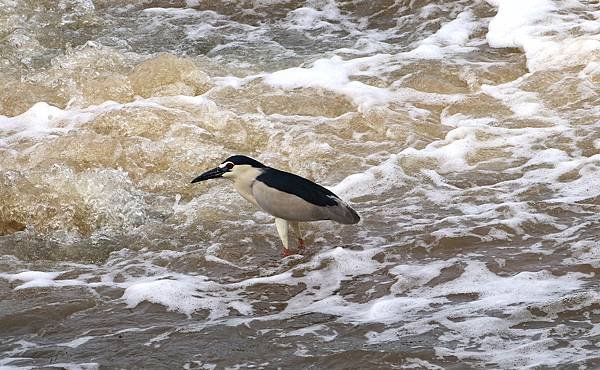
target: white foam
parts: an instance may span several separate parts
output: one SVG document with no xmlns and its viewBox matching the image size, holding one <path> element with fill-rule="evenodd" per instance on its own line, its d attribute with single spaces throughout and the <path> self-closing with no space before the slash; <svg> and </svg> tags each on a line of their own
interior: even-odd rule
<svg viewBox="0 0 600 370">
<path fill-rule="evenodd" d="M 338 334 L 337 331 L 330 329 L 326 325 L 318 324 L 317 325 L 307 326 L 309 327 L 302 328 L 288 332 L 282 335 L 286 337 L 289 336 L 304 336 L 310 334 L 316 336 L 320 340 L 324 342 L 328 342 L 332 341 L 337 338 Z M 331 332 L 328 334 L 323 334 L 323 332 Z"/>
<path fill-rule="evenodd" d="M 431 59 L 442 59 L 446 53 L 450 53 L 467 52 L 475 49 L 466 45 L 471 35 L 477 28 L 481 26 L 480 22 L 475 21 L 473 14 L 470 10 L 465 10 L 459 14 L 455 19 L 442 25 L 437 32 L 417 43 L 417 47 L 409 52 L 401 53 L 401 56 L 410 58 Z"/>
<path fill-rule="evenodd" d="M 166 8 L 155 7 L 143 9 L 143 12 L 161 14 L 178 17 L 190 16 L 197 15 L 201 13 L 197 10 L 189 8 Z"/>
<path fill-rule="evenodd" d="M 375 105 L 383 105 L 392 100 L 392 93 L 386 89 L 372 86 L 362 82 L 350 79 L 351 76 L 361 74 L 363 70 L 374 64 L 379 63 L 388 58 L 388 55 L 379 54 L 372 57 L 358 58 L 345 61 L 339 56 L 335 56 L 329 59 L 320 59 L 314 62 L 311 67 L 295 67 L 274 72 L 265 76 L 263 81 L 267 84 L 277 88 L 289 89 L 304 88 L 322 88 L 346 96 L 362 109 Z"/>
<path fill-rule="evenodd" d="M 558 202 L 571 203 L 595 197 L 600 195 L 599 185 L 600 185 L 598 178 L 599 174 L 598 166 L 600 162 L 600 155 L 596 154 L 589 157 L 583 157 L 571 156 L 561 150 L 555 149 L 550 149 L 535 151 L 530 149 L 524 151 L 530 153 L 528 162 L 520 168 L 526 169 L 521 178 L 511 183 L 519 184 L 523 189 L 532 184 L 544 183 L 554 192 L 553 197 L 548 197 L 546 201 L 555 203 Z M 577 172 L 577 177 L 567 180 L 560 179 L 564 174 Z M 527 140 L 523 140 L 531 145 L 535 135 L 529 136 L 534 130 L 529 130 L 528 136 Z M 538 165 L 546 165 L 539 168 L 528 168 L 528 166 L 536 166 Z M 523 144 L 522 147 L 526 148 Z"/>
<path fill-rule="evenodd" d="M 556 1 L 548 0 L 530 0 L 525 2 L 517 0 L 488 0 L 489 3 L 497 7 L 498 11 L 489 24 L 489 28 L 486 37 L 490 46 L 497 48 L 508 47 L 519 47 L 525 52 L 527 59 L 527 65 L 530 71 L 537 71 L 552 68 L 559 68 L 597 61 L 600 48 L 600 11 L 588 8 L 583 4 L 573 0 Z M 585 18 L 597 19 L 595 22 Z"/>
<path fill-rule="evenodd" d="M 67 114 L 66 112 L 56 107 L 50 105 L 44 102 L 40 102 L 33 105 L 30 109 L 18 116 L 9 118 L 4 116 L 0 116 L 0 129 L 7 131 L 8 130 L 25 130 L 40 131 L 55 127 L 56 123 L 63 119 Z"/>
<path fill-rule="evenodd" d="M 493 86 L 485 84 L 481 86 L 481 91 L 503 102 L 514 112 L 517 117 L 530 118 L 534 116 L 537 118 L 542 118 L 542 113 L 546 113 L 546 117 L 551 118 L 555 121 L 561 122 L 557 119 L 557 115 L 552 112 L 543 112 L 544 106 L 536 93 L 521 90 L 518 86 L 518 80 L 504 84 Z"/>
<path fill-rule="evenodd" d="M 25 282 L 28 282 L 36 280 L 53 280 L 62 273 L 60 272 L 53 272 L 31 271 L 24 271 L 24 272 L 13 274 L 4 274 L 0 275 L 5 278 L 12 282 L 13 281 L 17 280 Z"/>
<path fill-rule="evenodd" d="M 397 314 L 396 320 L 404 322 L 400 327 L 385 330 L 381 333 L 369 332 L 369 342 L 374 344 L 397 339 L 404 335 L 415 333 L 415 328 L 421 329 L 425 328 L 434 329 L 429 323 L 438 322 L 449 330 L 439 340 L 449 343 L 449 348 L 440 345 L 434 349 L 439 356 L 456 356 L 461 359 L 479 359 L 491 364 L 519 364 L 523 365 L 544 364 L 554 364 L 554 356 L 559 357 L 551 346 L 554 341 L 543 341 L 527 347 L 521 345 L 534 342 L 530 338 L 547 330 L 533 331 L 525 331 L 513 328 L 517 323 L 530 320 L 530 313 L 523 308 L 532 305 L 539 307 L 577 291 L 583 286 L 582 274 L 572 273 L 557 277 L 546 271 L 523 272 L 510 276 L 499 276 L 488 270 L 483 262 L 468 262 L 460 277 L 432 287 L 420 286 L 409 291 L 404 299 L 391 299 L 387 297 L 376 301 L 380 304 L 369 303 L 373 314 L 365 317 L 378 320 L 392 318 Z M 474 299 L 461 303 L 452 303 L 447 300 L 448 295 L 475 294 Z M 503 318 L 488 315 L 488 312 L 501 310 Z M 481 346 L 474 350 L 469 349 L 473 339 Z M 594 299 L 590 298 L 583 306 L 593 304 Z M 409 298 L 414 298 L 414 306 L 407 302 Z M 525 334 L 525 339 L 506 339 L 518 337 Z M 423 310 L 430 311 L 427 315 L 423 315 Z M 568 347 L 561 355 L 569 352 Z M 439 306 L 434 310 L 433 303 Z"/>
<path fill-rule="evenodd" d="M 31 138 L 42 137 L 46 135 L 64 133 L 106 111 L 120 107 L 120 105 L 113 102 L 106 102 L 97 106 L 93 106 L 83 109 L 64 110 L 48 104 L 44 102 L 38 102 L 25 112 L 17 116 L 12 117 L 0 116 L 0 133 L 4 133 L 6 137 L 0 139 L 0 145 L 9 143 L 20 138 Z"/>
<path fill-rule="evenodd" d="M 430 144 L 423 150 L 417 150 L 413 148 L 407 148 L 400 153 L 401 155 L 419 157 L 433 158 L 437 160 L 440 171 L 444 173 L 448 172 L 469 170 L 473 167 L 467 161 L 467 155 L 473 151 L 473 149 L 481 145 L 481 143 L 476 136 L 476 130 L 471 127 L 459 127 L 449 132 L 446 136 L 444 140 L 437 141 Z"/>
<path fill-rule="evenodd" d="M 54 280 L 64 272 L 53 272 L 31 271 L 25 271 L 23 272 L 14 274 L 6 273 L 0 273 L 0 277 L 11 282 L 16 281 L 24 282 L 14 288 L 17 290 L 22 289 L 46 287 L 61 287 L 85 284 L 78 280 L 64 279 L 66 280 Z"/>
<path fill-rule="evenodd" d="M 351 320 L 371 322 L 390 323 L 397 322 L 399 317 L 405 317 L 409 314 L 429 308 L 430 304 L 432 303 L 430 299 L 415 297 L 387 297 L 385 298 L 378 299 L 368 304 L 368 310 L 359 313 L 359 315 L 351 316 Z"/>
<path fill-rule="evenodd" d="M 93 105 L 83 108 L 61 109 L 43 102 L 38 102 L 25 112 L 13 117 L 0 116 L 0 133 L 4 133 L 6 137 L 0 139 L 0 144 L 7 144 L 19 138 L 37 138 L 52 134 L 62 134 L 74 129 L 91 121 L 99 115 L 115 110 L 121 110 L 134 107 L 155 108 L 169 110 L 168 104 L 172 103 L 197 104 L 207 105 L 207 109 L 217 110 L 214 102 L 202 96 L 189 97 L 185 96 L 174 96 L 170 97 L 161 97 L 138 100 L 124 104 L 108 101 L 98 105 Z"/>
<path fill-rule="evenodd" d="M 289 300 L 288 305 L 281 315 L 288 316 L 294 316 L 300 313 L 316 312 L 328 314 L 341 315 L 353 313 L 353 309 L 345 304 L 343 297 L 336 295 L 332 295 L 340 286 L 343 281 L 354 275 L 369 275 L 378 268 L 378 263 L 372 259 L 377 250 L 354 251 L 338 247 L 320 254 L 316 256 L 303 267 L 309 270 L 306 275 L 287 283 L 291 284 L 304 283 L 309 289 Z M 327 268 L 317 268 L 325 264 Z"/>
<path fill-rule="evenodd" d="M 202 10 L 190 8 L 193 6 L 188 4 L 188 8 L 163 8 L 157 7 L 144 9 L 143 13 L 149 15 L 143 21 L 145 25 L 143 29 L 154 29 L 162 27 L 167 22 L 172 23 L 179 23 L 190 43 L 200 39 L 211 37 L 218 31 L 220 25 L 216 22 L 225 22 L 227 18 L 212 10 Z M 212 51 L 222 48 L 230 47 L 230 44 L 216 46 Z"/>
<path fill-rule="evenodd" d="M 417 369 L 440 370 L 444 370 L 444 368 L 440 366 L 431 363 L 425 360 L 418 358 L 416 358 L 406 357 L 403 362 L 402 367 L 405 369 Z"/>
<path fill-rule="evenodd" d="M 566 258 L 563 262 L 563 264 L 568 265 L 577 265 L 586 263 L 597 269 L 600 268 L 600 242 L 596 241 L 588 240 L 580 240 L 573 243 L 570 248 L 573 257 Z M 582 228 L 584 228 L 588 225 L 582 225 Z"/>
<path fill-rule="evenodd" d="M 45 367 L 69 370 L 98 370 L 100 367 L 99 363 L 82 363 L 78 364 L 74 363 L 54 363 L 46 365 L 45 366 Z"/>
<path fill-rule="evenodd" d="M 337 316 L 341 323 L 383 323 L 388 325 L 383 332 L 368 332 L 367 337 L 368 343 L 373 344 L 397 340 L 404 335 L 422 335 L 443 324 L 448 331 L 439 338 L 440 345 L 435 348 L 436 353 L 499 363 L 509 354 L 519 353 L 516 358 L 526 364 L 552 362 L 548 343 L 542 341 L 536 346 L 523 348 L 520 343 L 507 340 L 524 334 L 512 327 L 521 322 L 531 320 L 531 316 L 525 308 L 532 305 L 547 312 L 550 319 L 565 309 L 563 303 L 567 302 L 571 308 L 585 308 L 597 302 L 599 295 L 588 295 L 574 300 L 569 298 L 583 287 L 585 274 L 572 273 L 556 276 L 547 271 L 527 271 L 511 275 L 498 275 L 489 270 L 484 262 L 456 259 L 392 265 L 387 275 L 393 283 L 387 294 L 361 303 L 354 302 L 338 291 L 345 281 L 367 279 L 371 274 L 391 263 L 380 263 L 372 258 L 384 248 L 378 247 L 361 251 L 338 248 L 318 252 L 308 261 L 272 275 L 252 278 L 229 284 L 218 283 L 206 277 L 169 272 L 166 268 L 153 265 L 149 262 L 157 258 L 180 258 L 182 253 L 174 251 L 139 251 L 136 258 L 127 250 L 115 252 L 103 267 L 108 269 L 108 274 L 126 276 L 126 282 L 115 282 L 113 278 L 102 279 L 101 283 L 87 283 L 94 275 L 82 274 L 76 280 L 91 287 L 110 286 L 124 288 L 123 300 L 132 308 L 145 301 L 163 305 L 169 310 L 190 315 L 201 310 L 209 310 L 208 320 L 198 324 L 202 327 L 214 324 L 240 325 L 254 320 L 279 320 L 311 313 L 323 313 Z M 252 306 L 255 302 L 263 302 L 265 298 L 249 299 L 246 294 L 249 287 L 270 284 L 283 284 L 306 287 L 286 302 L 287 306 L 281 311 L 256 316 Z M 301 336 L 312 335 L 324 342 L 336 340 L 338 333 L 325 323 L 280 334 L 284 336 Z M 56 279 L 62 272 L 27 271 L 2 277 L 8 280 L 33 281 Z M 429 283 L 446 269 L 460 265 L 465 269 L 459 277 L 436 284 Z M 595 243 L 573 248 L 583 260 L 595 256 L 588 254 Z M 60 345 L 76 348 L 94 338 L 88 335 Z M 501 352 L 471 350 L 470 344 L 473 339 L 482 344 L 483 348 L 503 348 Z M 154 345 L 170 336 L 170 331 L 153 338 L 148 344 Z M 463 302 L 453 302 L 448 299 L 452 295 L 465 295 L 470 298 Z M 138 276 L 127 274 L 131 268 L 135 270 L 147 269 Z M 231 309 L 238 311 L 241 316 L 229 317 Z M 446 348 L 443 343 L 454 343 L 452 349 Z M 499 318 L 489 312 L 501 313 L 504 318 Z M 526 332 L 530 337 L 537 332 Z"/>
<path fill-rule="evenodd" d="M 335 3 L 329 2 L 322 7 L 322 9 L 317 9 L 310 7 L 303 7 L 297 8 L 288 13 L 286 17 L 287 25 L 285 25 L 291 29 L 306 30 L 312 30 L 325 28 L 331 31 L 340 29 L 340 27 L 334 23 L 342 17 Z"/>
<path fill-rule="evenodd" d="M 71 341 L 63 343 L 56 345 L 64 346 L 72 348 L 76 348 L 86 343 L 95 338 L 94 336 L 84 336 L 75 339 Z"/>
<path fill-rule="evenodd" d="M 470 9 L 462 12 L 453 20 L 445 24 L 434 34 L 433 38 L 434 38 L 448 45 L 465 45 L 473 31 L 477 27 L 477 23 L 474 21 L 474 17 Z"/>
<path fill-rule="evenodd" d="M 241 300 L 233 293 L 229 293 L 218 284 L 210 281 L 203 277 L 182 276 L 177 279 L 170 278 L 160 279 L 143 279 L 128 286 L 125 291 L 122 298 L 126 301 L 129 307 L 134 307 L 144 301 L 163 305 L 172 311 L 180 312 L 189 315 L 201 309 L 209 310 L 209 319 L 216 319 L 228 315 L 230 309 L 234 309 L 243 314 L 248 314 L 252 312 L 252 307 Z"/>
<path fill-rule="evenodd" d="M 577 167 L 579 176 L 574 180 L 566 182 L 558 182 L 551 184 L 551 188 L 555 190 L 562 198 L 561 201 L 566 202 L 573 202 L 595 197 L 600 195 L 600 153 L 590 157 L 563 163 L 570 167 Z M 557 179 L 561 173 L 556 171 Z"/>
<path fill-rule="evenodd" d="M 428 202 L 443 206 L 438 219 L 384 220 L 398 235 L 376 235 L 374 230 L 353 231 L 366 251 L 332 248 L 340 239 L 330 240 L 306 262 L 295 260 L 292 264 L 260 269 L 268 274 L 228 284 L 234 278 L 216 279 L 169 271 L 175 264 L 153 265 L 155 259 L 170 260 L 181 259 L 186 253 L 175 251 L 123 251 L 114 253 L 106 264 L 73 280 L 57 280 L 62 272 L 28 271 L 0 276 L 19 283 L 17 289 L 85 284 L 91 288 L 106 286 L 124 289 L 122 299 L 131 308 L 148 301 L 187 315 L 207 309 L 209 318 L 198 325 L 237 324 L 254 320 L 281 320 L 314 313 L 334 314 L 341 323 L 385 323 L 385 331 L 366 335 L 370 344 L 395 341 L 403 335 L 421 335 L 445 327 L 435 353 L 500 365 L 514 357 L 526 365 L 551 364 L 568 349 L 554 348 L 550 329 L 522 330 L 514 327 L 533 318 L 527 306 L 544 307 L 550 318 L 565 309 L 562 300 L 571 298 L 591 276 L 573 273 L 557 276 L 545 270 L 499 275 L 463 250 L 452 260 L 404 261 L 392 267 L 373 259 L 393 238 L 396 247 L 413 242 L 420 246 L 428 243 L 400 234 L 408 229 L 417 230 L 425 225 L 435 227 L 426 234 L 435 240 L 471 234 L 473 223 L 494 229 L 481 240 L 512 240 L 512 232 L 492 228 L 503 224 L 524 235 L 522 224 L 527 221 L 559 227 L 557 219 L 540 211 L 517 195 L 535 185 L 547 185 L 557 198 L 542 201 L 572 202 L 600 194 L 600 156 L 547 144 L 556 135 L 570 139 L 570 121 L 544 105 L 544 94 L 522 88 L 523 79 L 502 85 L 482 85 L 481 92 L 511 108 L 514 118 L 541 120 L 551 127 L 504 129 L 501 117 L 470 117 L 465 114 L 445 115 L 450 109 L 442 111 L 442 123 L 449 131 L 443 139 L 399 151 L 378 165 L 347 177 L 331 189 L 344 198 L 372 197 L 412 184 L 409 196 L 425 197 Z M 471 38 L 482 22 L 468 9 L 426 39 L 415 43 L 416 49 L 401 55 L 376 55 L 364 58 L 321 57 L 309 65 L 241 78 L 226 76 L 215 79 L 218 88 L 239 88 L 256 78 L 275 88 L 290 90 L 308 88 L 324 89 L 348 98 L 362 110 L 392 102 L 405 104 L 412 101 L 422 104 L 459 101 L 463 95 L 430 94 L 400 87 L 401 81 L 386 88 L 357 79 L 371 76 L 385 80 L 388 72 L 398 72 L 398 62 L 408 57 L 442 59 L 454 52 L 468 52 L 475 44 Z M 566 54 L 554 48 L 572 44 L 561 36 L 547 36 L 541 31 L 561 29 L 558 21 L 571 22 L 555 12 L 558 2 L 540 1 L 528 3 L 493 2 L 502 9 L 493 19 L 487 36 L 490 44 L 524 48 L 530 68 L 563 66 L 562 55 L 541 60 L 543 44 L 553 53 Z M 142 225 L 149 208 L 133 181 L 123 171 L 101 169 L 92 171 L 55 171 L 52 180 L 67 179 L 87 203 L 115 224 Z M 58 133 L 84 122 L 85 114 L 96 114 L 105 108 L 71 109 L 63 110 L 40 102 L 25 113 L 14 118 L 0 117 L 0 131 L 33 136 Z M 482 148 L 510 152 L 510 160 L 521 161 L 504 173 L 519 178 L 484 187 L 460 188 L 449 180 L 454 176 L 467 176 L 478 164 L 470 158 Z M 572 254 L 563 263 L 598 265 L 597 243 L 593 240 L 572 242 L 572 238 L 588 225 L 582 224 L 545 237 L 565 245 Z M 303 7 L 290 12 L 285 21 L 300 30 L 337 29 L 343 26 L 331 21 L 339 12 L 332 1 L 330 9 Z M 282 284 L 303 288 L 288 301 L 284 309 L 257 315 L 252 305 L 265 301 L 248 292 L 246 288 Z M 207 193 L 189 202 L 167 200 L 169 210 L 187 217 L 186 226 L 198 221 L 198 211 L 204 201 L 225 204 L 228 194 Z M 200 105 L 228 117 L 218 105 L 202 97 L 151 98 L 113 107 L 120 110 L 131 106 L 163 107 L 162 103 Z M 389 292 L 372 287 L 365 295 L 377 293 L 374 299 L 355 301 L 345 285 L 374 283 L 369 278 L 374 273 L 386 280 Z M 338 334 L 325 323 L 287 332 L 281 335 L 312 336 L 323 342 L 333 341 Z M 233 263 L 220 257 L 219 245 L 196 245 L 199 250 L 206 248 L 205 261 L 220 263 L 219 269 L 247 269 L 242 263 Z M 195 10 L 149 10 L 147 14 L 165 14 L 175 18 L 199 15 Z M 598 73 L 598 62 L 591 62 L 577 76 L 593 84 Z M 572 54 L 584 56 L 573 63 L 591 60 L 595 46 L 593 34 L 589 46 Z M 306 146 L 305 150 L 333 154 L 338 146 L 324 143 Z M 522 246 L 525 251 L 541 254 L 556 253 L 540 243 Z M 436 279 L 449 267 L 465 271 L 456 279 Z M 421 209 L 409 199 L 397 210 L 417 213 Z M 75 348 L 92 339 L 86 335 L 61 345 Z M 374 207 L 363 211 L 374 219 L 390 209 Z M 169 338 L 171 331 L 151 338 L 149 346 Z M 268 216 L 248 213 L 254 222 L 267 223 Z M 597 30 L 597 24 L 578 22 L 585 32 Z M 279 123 L 292 123 L 297 117 L 272 116 Z M 420 162 L 413 176 L 407 165 L 412 159 Z M 226 127 L 227 119 L 210 120 L 211 125 Z M 101 196 L 108 186 L 125 191 Z M 560 180 L 564 173 L 576 173 L 566 181 Z M 362 145 L 362 137 L 358 133 L 352 139 Z M 419 109 L 402 106 L 411 115 Z M 232 310 L 240 312 L 235 319 L 229 316 Z M 509 160 L 490 158 L 494 164 Z M 477 190 L 490 191 L 478 198 Z M 306 348 L 298 348 L 298 354 L 305 355 Z M 426 11 L 444 8 L 430 5 Z M 265 156 L 280 153 L 278 147 Z M 595 139 L 593 145 L 600 149 L 600 141 Z M 588 308 L 591 298 L 580 305 Z M 431 117 L 416 116 L 422 122 Z M 394 260 L 395 252 L 384 256 Z"/>
<path fill-rule="evenodd" d="M 524 29 L 547 18 L 552 11 L 556 10 L 555 4 L 550 0 L 530 0 L 526 2 L 515 0 L 488 0 L 488 2 L 498 8 L 497 13 L 490 22 L 487 37 L 488 43 L 493 47 L 521 47 L 520 39 L 526 36 Z"/>
<path fill-rule="evenodd" d="M 344 198 L 349 199 L 366 195 L 375 195 L 380 194 L 394 187 L 402 184 L 404 175 L 402 168 L 398 165 L 398 156 L 392 155 L 391 157 L 379 165 L 370 168 L 364 172 L 350 175 L 334 186 L 329 189 Z"/>
<path fill-rule="evenodd" d="M 582 286 L 583 282 L 579 279 L 584 274 L 572 273 L 561 276 L 555 276 L 547 271 L 528 271 L 505 277 L 499 276 L 488 270 L 483 262 L 471 262 L 466 266 L 463 274 L 458 278 L 434 288 L 423 288 L 437 295 L 462 294 L 470 294 L 475 293 L 479 295 L 478 299 L 467 305 L 476 306 L 480 309 L 502 307 L 511 312 L 511 306 L 524 302 L 535 303 L 545 303 L 551 297 L 559 296 L 568 292 L 574 291 Z M 527 292 L 525 297 L 523 291 Z"/>
<path fill-rule="evenodd" d="M 397 265 L 390 269 L 389 273 L 396 276 L 396 281 L 390 288 L 391 293 L 399 294 L 417 287 L 423 286 L 434 278 L 440 275 L 442 269 L 452 266 L 457 261 L 453 260 L 443 261 L 433 262 L 426 265 L 421 264 L 401 265 Z"/>
<path fill-rule="evenodd" d="M 582 78 L 591 79 L 600 79 L 600 62 L 590 62 L 583 70 L 579 72 L 578 77 Z"/>
<path fill-rule="evenodd" d="M 22 360 L 26 360 L 29 358 L 15 358 L 7 357 L 9 358 L 0 359 L 0 366 L 1 364 L 3 370 L 27 370 L 34 369 L 34 367 L 32 366 L 21 366 L 5 365 L 11 362 Z"/>
</svg>

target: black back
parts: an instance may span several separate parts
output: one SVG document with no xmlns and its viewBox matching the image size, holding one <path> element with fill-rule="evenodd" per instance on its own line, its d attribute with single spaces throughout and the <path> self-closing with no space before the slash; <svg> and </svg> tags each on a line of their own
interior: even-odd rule
<svg viewBox="0 0 600 370">
<path fill-rule="evenodd" d="M 221 163 L 231 162 L 235 165 L 249 165 L 253 167 L 260 168 L 265 168 L 266 166 L 252 158 L 242 155 L 233 155 L 235 156 L 231 156 Z"/>
<path fill-rule="evenodd" d="M 283 192 L 295 195 L 313 204 L 320 206 L 334 206 L 338 204 L 335 199 L 339 199 L 335 194 L 323 187 L 309 180 L 294 174 L 265 166 L 263 173 L 258 176 L 257 180 L 262 182 L 271 187 Z"/>
</svg>

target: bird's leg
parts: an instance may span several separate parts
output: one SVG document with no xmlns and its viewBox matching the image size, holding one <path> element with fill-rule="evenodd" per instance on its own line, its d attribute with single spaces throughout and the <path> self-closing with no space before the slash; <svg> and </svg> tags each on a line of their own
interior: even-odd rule
<svg viewBox="0 0 600 370">
<path fill-rule="evenodd" d="M 279 218 L 275 218 L 275 222 L 278 233 L 282 241 L 284 247 L 283 254 L 284 257 L 291 255 L 290 250 L 289 252 L 288 233 L 288 221 Z"/>
<path fill-rule="evenodd" d="M 305 247 L 304 241 L 302 237 L 302 234 L 300 228 L 299 222 L 290 222 L 290 224 L 294 233 L 298 239 L 298 248 L 299 254 L 303 254 Z"/>
</svg>

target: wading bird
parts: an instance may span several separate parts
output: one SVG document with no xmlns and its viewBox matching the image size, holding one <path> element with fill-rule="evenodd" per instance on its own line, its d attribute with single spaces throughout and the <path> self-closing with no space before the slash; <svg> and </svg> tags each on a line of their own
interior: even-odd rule
<svg viewBox="0 0 600 370">
<path fill-rule="evenodd" d="M 342 224 L 354 224 L 360 221 L 359 215 L 347 204 L 336 195 L 325 188 L 309 180 L 294 174 L 269 167 L 251 158 L 241 155 L 235 155 L 228 158 L 217 167 L 206 172 L 195 178 L 192 183 L 218 178 L 225 178 L 232 181 L 235 188 L 242 197 L 275 217 L 276 228 L 284 246 L 283 256 L 290 256 L 288 233 L 290 226 L 298 239 L 300 253 L 304 252 L 304 243 L 299 225 L 300 222 L 324 220 L 332 220 Z"/>
</svg>

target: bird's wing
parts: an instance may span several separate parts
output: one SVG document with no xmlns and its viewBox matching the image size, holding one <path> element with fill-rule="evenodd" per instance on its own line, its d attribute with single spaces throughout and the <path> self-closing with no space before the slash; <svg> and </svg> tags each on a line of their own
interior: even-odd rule
<svg viewBox="0 0 600 370">
<path fill-rule="evenodd" d="M 297 175 L 287 172 L 269 168 L 256 178 L 270 187 L 286 193 L 295 195 L 314 205 L 323 206 L 334 206 L 338 197 L 333 193 L 327 189 L 309 180 Z"/>
<path fill-rule="evenodd" d="M 252 189 L 255 199 L 264 210 L 276 217 L 292 221 L 334 220 L 341 223 L 356 223 L 360 219 L 356 212 L 332 192 L 309 180 L 290 173 L 270 168 L 257 177 Z"/>
</svg>

